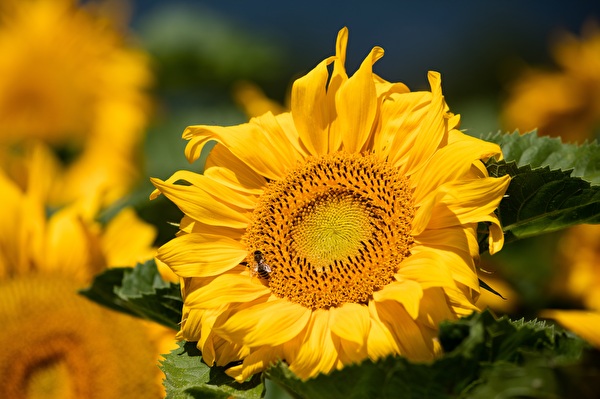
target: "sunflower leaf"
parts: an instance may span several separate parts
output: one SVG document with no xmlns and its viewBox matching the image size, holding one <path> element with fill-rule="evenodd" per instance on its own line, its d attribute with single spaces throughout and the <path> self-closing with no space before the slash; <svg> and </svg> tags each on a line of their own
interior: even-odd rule
<svg viewBox="0 0 600 399">
<path fill-rule="evenodd" d="M 234 379 L 226 375 L 223 367 L 210 367 L 202 362 L 201 354 L 193 342 L 179 342 L 179 347 L 164 357 L 160 367 L 165 375 L 164 385 L 167 391 L 167 399 L 219 398 L 258 399 L 264 397 L 264 386 L 259 375 L 255 375 L 247 381 L 241 384 L 237 383 Z"/>
<path fill-rule="evenodd" d="M 368 397 L 379 398 L 403 397 L 408 398 L 508 397 L 508 393 L 524 388 L 531 398 L 563 397 L 564 392 L 583 392 L 568 376 L 582 372 L 586 376 L 576 378 L 578 383 L 600 371 L 600 366 L 583 370 L 578 362 L 587 345 L 579 338 L 541 322 L 511 321 L 507 318 L 497 319 L 487 311 L 453 322 L 443 323 L 440 328 L 440 340 L 446 355 L 430 363 L 413 363 L 402 357 L 388 357 L 375 362 L 367 361 L 304 381 L 297 377 L 281 362 L 267 370 L 267 376 L 298 398 L 310 398 L 347 399 Z M 581 397 L 594 397 L 584 392 Z M 517 370 L 518 374 L 510 375 L 511 370 Z M 534 384 L 528 376 L 536 379 Z"/>
<path fill-rule="evenodd" d="M 481 136 L 483 140 L 496 143 L 502 148 L 504 159 L 507 163 L 514 161 L 519 167 L 528 165 L 533 169 L 547 166 L 552 169 L 573 170 L 571 177 L 579 177 L 595 185 L 600 184 L 600 146 L 597 142 L 585 143 L 580 145 L 561 142 L 560 138 L 554 138 L 546 136 L 538 136 L 535 130 L 522 135 L 517 132 L 511 134 L 493 133 Z"/>
<path fill-rule="evenodd" d="M 80 294 L 95 302 L 108 308 L 134 316 L 136 316 L 135 312 L 128 309 L 124 301 L 114 293 L 114 287 L 120 285 L 126 270 L 131 268 L 111 268 L 96 276 L 89 287 L 79 291 Z"/>
<path fill-rule="evenodd" d="M 498 211 L 506 237 L 507 241 L 533 236 L 558 230 L 578 224 L 587 223 L 600 223 L 600 186 L 590 186 L 589 182 L 576 177 L 571 177 L 571 171 L 552 170 L 547 166 L 542 168 L 534 169 L 527 165 L 519 167 L 515 162 L 507 163 L 503 161 L 499 162 L 492 161 L 488 163 L 487 167 L 491 176 L 503 176 L 508 174 L 512 178 L 505 197 L 501 202 Z"/>
<path fill-rule="evenodd" d="M 164 281 L 158 271 L 154 260 L 150 260 L 133 268 L 129 267 L 109 269 L 96 276 L 90 287 L 79 292 L 89 299 L 115 310 L 135 316 L 151 320 L 178 331 L 178 324 L 181 319 L 182 309 L 182 300 L 179 285 Z"/>
</svg>

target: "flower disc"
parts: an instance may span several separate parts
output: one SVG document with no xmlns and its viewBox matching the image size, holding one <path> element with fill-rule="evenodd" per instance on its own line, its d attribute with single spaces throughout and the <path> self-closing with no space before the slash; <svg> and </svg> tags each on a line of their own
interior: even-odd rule
<svg viewBox="0 0 600 399">
<path fill-rule="evenodd" d="M 259 249 L 272 270 L 269 280 L 269 287 L 274 294 L 313 309 L 337 306 L 350 302 L 366 303 L 373 293 L 391 282 L 400 261 L 408 255 L 412 239 L 409 233 L 413 214 L 408 180 L 375 156 L 343 153 L 308 159 L 305 164 L 290 173 L 286 179 L 271 183 L 257 205 L 252 222 L 245 236 L 250 254 Z"/>
</svg>

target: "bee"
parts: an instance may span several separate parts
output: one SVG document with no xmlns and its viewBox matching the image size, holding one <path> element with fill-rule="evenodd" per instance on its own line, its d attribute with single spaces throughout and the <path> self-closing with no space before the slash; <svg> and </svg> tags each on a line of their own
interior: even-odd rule
<svg viewBox="0 0 600 399">
<path fill-rule="evenodd" d="M 270 266 L 266 262 L 261 251 L 257 250 L 254 253 L 254 257 L 255 263 L 253 267 L 251 275 L 253 276 L 256 275 L 265 280 L 268 280 L 270 276 L 272 270 Z"/>
</svg>

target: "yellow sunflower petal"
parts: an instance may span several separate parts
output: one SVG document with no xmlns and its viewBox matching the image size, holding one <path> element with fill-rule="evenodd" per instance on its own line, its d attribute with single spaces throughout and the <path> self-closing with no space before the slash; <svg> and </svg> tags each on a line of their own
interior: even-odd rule
<svg viewBox="0 0 600 399">
<path fill-rule="evenodd" d="M 296 80 L 292 86 L 291 106 L 292 114 L 295 126 L 303 143 L 311 155 L 318 155 L 327 153 L 328 149 L 328 125 L 333 118 L 328 111 L 326 87 L 329 76 L 327 66 L 333 62 L 334 57 L 330 57 L 320 63 L 311 71 L 303 77 Z"/>
<path fill-rule="evenodd" d="M 452 312 L 450 308 L 446 306 L 440 306 L 440 303 L 446 302 L 446 295 L 443 289 L 434 287 L 426 290 L 424 292 L 423 298 L 420 303 L 419 315 L 418 319 L 424 327 L 426 327 L 436 331 L 440 322 L 444 320 L 453 320 L 457 317 Z"/>
<path fill-rule="evenodd" d="M 454 129 L 458 129 L 460 125 L 460 115 L 452 115 L 452 113 L 448 121 L 448 129 L 449 129 L 451 133 L 456 130 Z M 452 141 L 452 136 L 450 133 L 449 139 L 449 143 L 453 142 Z M 499 161 L 502 157 L 501 152 L 498 156 Z"/>
<path fill-rule="evenodd" d="M 153 258 L 156 251 L 152 246 L 157 234 L 157 229 L 152 225 L 145 223 L 140 219 L 132 208 L 124 208 L 108 223 L 104 231 L 101 241 L 103 252 L 107 254 L 106 259 L 107 266 L 128 266 L 143 262 Z"/>
<path fill-rule="evenodd" d="M 250 122 L 258 125 L 264 133 L 265 139 L 269 145 L 265 150 L 270 152 L 268 158 L 274 159 L 276 164 L 272 167 L 278 168 L 278 173 L 282 174 L 296 167 L 297 162 L 305 158 L 306 154 L 303 150 L 300 143 L 300 137 L 295 128 L 294 121 L 289 113 L 276 116 L 269 112 L 259 117 L 253 118 Z"/>
<path fill-rule="evenodd" d="M 427 164 L 427 166 L 415 174 L 414 179 L 420 183 L 415 187 L 414 196 L 415 205 L 419 206 L 421 201 L 428 193 L 433 191 L 442 184 L 459 178 L 465 175 L 470 169 L 473 162 L 477 160 L 488 158 L 501 153 L 500 147 L 494 143 L 489 143 L 478 139 L 472 138 L 457 131 L 455 135 L 460 135 L 463 137 L 438 150 Z"/>
<path fill-rule="evenodd" d="M 94 244 L 89 226 L 86 226 L 79 214 L 77 207 L 62 208 L 52 216 L 47 225 L 44 253 L 38 254 L 37 265 L 44 265 L 44 269 L 56 272 L 62 272 L 76 276 L 82 283 L 88 281 L 93 275 L 101 270 L 105 265 L 100 255 L 99 248 L 94 248 Z M 88 267 L 80 267 L 84 264 Z"/>
<path fill-rule="evenodd" d="M 280 131 L 276 127 L 267 134 L 259 123 L 264 120 L 254 118 L 248 123 L 228 127 L 201 125 L 187 127 L 183 134 L 184 139 L 189 140 L 185 150 L 187 158 L 191 162 L 199 158 L 205 145 L 212 140 L 224 145 L 239 159 L 258 174 L 270 179 L 281 179 L 283 172 L 282 163 L 289 162 L 279 157 L 291 153 L 279 154 L 279 149 L 284 148 L 279 142 L 288 140 L 275 134 Z M 278 143 L 274 147 L 273 143 Z M 257 147 L 261 151 L 256 151 Z"/>
<path fill-rule="evenodd" d="M 353 303 L 347 303 L 339 307 L 331 308 L 331 331 L 342 339 L 353 342 L 361 346 L 366 343 L 370 327 L 370 318 L 368 309 L 365 305 Z"/>
<path fill-rule="evenodd" d="M 207 177 L 229 188 L 251 194 L 259 195 L 263 192 L 263 188 L 266 184 L 266 179 L 248 167 L 221 144 L 217 144 L 211 151 L 206 163 L 204 174 Z M 221 163 L 229 166 L 227 167 L 216 166 Z"/>
<path fill-rule="evenodd" d="M 469 181 L 455 181 L 446 183 L 426 197 L 423 201 L 421 207 L 417 209 L 413 223 L 413 234 L 418 235 L 426 228 L 431 229 L 439 229 L 453 226 L 481 221 L 496 209 L 510 181 L 509 175 L 499 178 L 486 178 Z"/>
<path fill-rule="evenodd" d="M 216 356 L 215 362 L 217 366 L 223 367 L 232 362 L 237 361 L 244 359 L 249 356 L 252 352 L 248 347 L 241 345 L 237 344 L 233 344 L 226 340 L 216 336 L 215 341 L 215 349 L 217 357 Z"/>
<path fill-rule="evenodd" d="M 197 322 L 201 327 L 201 331 L 195 340 L 197 340 L 197 347 L 201 350 L 203 359 L 206 364 L 211 365 L 224 366 L 229 363 L 234 361 L 238 361 L 242 359 L 250 353 L 250 349 L 239 344 L 235 344 L 227 341 L 213 332 L 213 325 L 228 315 L 230 311 L 223 311 L 219 308 L 200 310 L 201 320 Z M 192 321 L 188 317 L 188 322 Z M 195 339 L 186 339 L 192 341 Z"/>
<path fill-rule="evenodd" d="M 389 97 L 393 94 L 405 94 L 410 92 L 409 88 L 403 83 L 397 82 L 389 82 L 375 74 L 373 74 L 373 79 L 375 83 L 377 95 L 377 98 L 383 101 L 390 101 Z"/>
<path fill-rule="evenodd" d="M 472 258 L 468 252 L 448 250 L 444 248 L 437 248 L 433 246 L 423 248 L 417 247 L 413 248 L 414 253 L 413 257 L 418 255 L 429 259 L 432 264 L 441 264 L 449 271 L 452 279 L 455 282 L 461 283 L 473 289 L 478 289 L 479 285 L 477 276 L 475 272 L 476 267 Z M 447 284 L 446 287 L 454 287 L 456 284 Z"/>
<path fill-rule="evenodd" d="M 414 319 L 418 318 L 419 308 L 419 303 L 423 295 L 423 291 L 419 283 L 409 280 L 403 280 L 395 282 L 389 284 L 381 290 L 374 293 L 373 295 L 375 302 L 394 301 L 403 305 L 407 313 Z"/>
<path fill-rule="evenodd" d="M 304 159 L 310 155 L 303 143 L 297 131 L 292 114 L 290 112 L 286 112 L 275 116 L 278 124 L 281 128 L 286 136 L 289 143 L 296 151 L 298 155 L 301 159 Z"/>
<path fill-rule="evenodd" d="M 479 257 L 479 245 L 477 240 L 476 225 L 465 228 L 469 225 L 461 225 L 438 230 L 426 230 L 414 238 L 416 247 L 427 247 L 434 246 L 437 248 L 446 248 L 453 251 L 460 251 L 469 253 L 474 258 Z"/>
<path fill-rule="evenodd" d="M 327 99 L 326 104 L 329 108 L 329 115 L 337 115 L 335 98 L 340 87 L 348 80 L 348 76 L 345 67 L 348 38 L 348 30 L 345 26 L 338 33 L 336 41 L 336 52 L 333 64 L 333 69 L 327 87 Z M 339 118 L 334 118 L 330 122 L 329 133 L 329 152 L 337 151 L 341 148 L 343 133 L 340 129 L 335 127 L 340 123 Z"/>
<path fill-rule="evenodd" d="M 567 329 L 570 330 L 584 339 L 597 348 L 600 349 L 600 312 L 594 311 L 572 310 L 545 310 L 540 313 L 540 317 L 553 319 Z"/>
<path fill-rule="evenodd" d="M 340 87 L 339 91 L 336 96 L 336 108 L 338 112 L 338 119 L 340 123 L 334 126 L 339 130 L 339 134 L 342 138 L 344 150 L 351 152 L 361 152 L 373 129 L 374 120 L 377 113 L 377 99 L 375 85 L 372 76 L 372 67 L 375 62 L 383 56 L 383 49 L 376 46 L 362 63 L 358 71 Z"/>
<path fill-rule="evenodd" d="M 371 301 L 368 306 L 371 320 L 369 334 L 367 343 L 368 357 L 372 360 L 376 360 L 392 354 L 400 354 L 401 352 L 399 347 L 393 335 L 386 325 L 380 320 L 375 303 L 376 302 Z"/>
<path fill-rule="evenodd" d="M 415 133 L 414 147 L 410 150 L 408 159 L 405 164 L 401 166 L 401 170 L 407 175 L 411 175 L 425 164 L 433 155 L 444 138 L 447 130 L 445 119 L 445 106 L 441 89 L 441 78 L 439 73 L 433 72 L 429 72 L 428 77 L 431 87 L 431 102 L 428 106 L 427 112 L 421 120 Z"/>
<path fill-rule="evenodd" d="M 462 224 L 475 223 L 482 220 L 482 215 L 490 215 L 498 206 L 510 182 L 510 176 L 504 176 L 500 178 L 485 178 L 461 184 L 457 182 L 449 184 L 448 188 L 453 189 L 453 195 L 448 195 L 444 198 L 443 204 L 447 206 L 437 207 L 433 211 L 435 216 L 428 227 L 433 229 L 451 226 L 454 222 L 449 219 L 453 218 Z M 454 216 L 449 216 L 448 212 L 451 212 Z"/>
<path fill-rule="evenodd" d="M 196 187 L 197 189 L 207 193 L 223 202 L 245 209 L 254 209 L 256 202 L 256 197 L 243 188 L 238 185 L 228 184 L 221 184 L 220 179 L 212 179 L 210 171 L 207 175 L 184 171 L 177 171 L 165 181 L 165 184 L 174 185 L 179 181 L 183 181 L 189 183 L 192 187 Z"/>
<path fill-rule="evenodd" d="M 214 226 L 205 224 L 195 220 L 184 214 L 179 224 L 171 222 L 172 225 L 178 226 L 180 230 L 176 235 L 179 236 L 184 234 L 195 233 L 213 235 L 220 235 L 239 241 L 242 236 L 244 231 L 241 229 L 233 228 L 222 226 Z"/>
<path fill-rule="evenodd" d="M 330 331 L 330 313 L 322 309 L 318 309 L 312 312 L 305 337 L 295 359 L 289 366 L 290 370 L 303 379 L 309 378 L 319 373 L 328 373 L 335 367 L 337 359 L 337 353 Z"/>
<path fill-rule="evenodd" d="M 240 383 L 244 382 L 247 378 L 254 374 L 264 370 L 271 364 L 280 359 L 279 352 L 278 350 L 271 347 L 263 347 L 250 354 L 246 357 L 241 365 L 232 367 L 226 370 L 226 373 Z"/>
<path fill-rule="evenodd" d="M 237 241 L 227 237 L 217 235 L 199 234 L 185 234 L 174 239 L 161 247 L 157 253 L 157 258 L 161 261 L 169 265 L 174 272 L 182 277 L 203 277 L 214 276 L 226 272 L 239 265 L 242 260 L 247 256 L 247 251 L 243 245 Z"/>
<path fill-rule="evenodd" d="M 399 93 L 391 92 L 384 98 L 380 108 L 380 129 L 374 137 L 374 149 L 378 152 L 387 157 L 390 163 L 397 166 L 405 165 L 408 161 L 412 150 L 418 137 L 418 132 L 420 128 L 420 123 L 428 111 L 431 100 L 431 92 L 417 92 Z"/>
<path fill-rule="evenodd" d="M 247 275 L 239 274 L 222 274 L 211 281 L 210 283 L 198 290 L 189 291 L 186 295 L 185 301 L 187 305 L 194 308 L 209 309 L 214 307 L 218 307 L 229 302 L 238 302 L 243 303 L 258 300 L 270 294 L 267 288 L 259 284 L 253 283 L 251 278 Z"/>
<path fill-rule="evenodd" d="M 201 222 L 211 225 L 235 228 L 243 228 L 247 227 L 249 218 L 241 210 L 217 200 L 210 194 L 198 187 L 175 184 L 169 184 L 159 179 L 151 178 L 151 181 L 160 192 L 177 204 L 184 213 Z"/>
<path fill-rule="evenodd" d="M 422 290 L 432 287 L 454 287 L 455 284 L 449 269 L 440 255 L 434 251 L 429 251 L 425 250 L 414 254 L 401 263 L 400 267 L 395 277 L 400 281 L 408 280 L 418 282 Z"/>
<path fill-rule="evenodd" d="M 195 309 L 188 307 L 190 306 L 185 305 L 184 308 L 180 333 L 180 339 L 193 342 L 200 341 L 202 337 L 201 331 L 203 327 L 202 321 L 206 310 L 204 309 Z"/>
<path fill-rule="evenodd" d="M 345 67 L 347 49 L 348 37 L 349 33 L 347 27 L 343 27 L 338 33 L 336 40 L 336 52 L 331 79 L 329 83 L 328 89 L 333 92 L 336 92 L 337 90 L 348 78 Z"/>
<path fill-rule="evenodd" d="M 296 336 L 304 329 L 310 318 L 310 310 L 286 300 L 278 299 L 264 303 L 260 303 L 235 313 L 222 325 L 215 328 L 218 333 L 236 342 L 241 342 L 250 347 L 265 345 L 280 345 Z M 271 315 L 278 315 L 276 318 Z"/>
<path fill-rule="evenodd" d="M 417 361 L 426 361 L 433 359 L 433 342 L 427 342 L 423 336 L 414 319 L 408 313 L 402 305 L 393 301 L 375 302 L 378 315 L 382 321 L 392 334 L 400 348 L 403 355 Z"/>
</svg>

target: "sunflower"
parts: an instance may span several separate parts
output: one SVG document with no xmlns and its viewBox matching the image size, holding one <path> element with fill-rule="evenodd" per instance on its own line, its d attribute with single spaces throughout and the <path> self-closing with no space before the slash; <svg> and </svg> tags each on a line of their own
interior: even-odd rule
<svg viewBox="0 0 600 399">
<path fill-rule="evenodd" d="M 157 259 L 183 278 L 184 313 L 179 338 L 196 342 L 206 363 L 222 366 L 241 360 L 226 372 L 240 382 L 281 359 L 303 380 L 366 359 L 375 359 L 394 354 L 418 361 L 432 360 L 441 350 L 436 338 L 439 322 L 472 313 L 479 288 L 476 271 L 478 259 L 477 224 L 485 221 L 489 226 L 489 246 L 492 253 L 502 249 L 503 235 L 495 211 L 509 183 L 509 178 L 490 178 L 481 160 L 502 155 L 498 146 L 465 135 L 458 130 L 459 116 L 449 113 L 442 94 L 440 74 L 429 72 L 430 92 L 410 92 L 404 84 L 387 82 L 372 72 L 372 65 L 383 56 L 383 50 L 375 46 L 352 77 L 347 77 L 345 62 L 348 31 L 344 28 L 338 34 L 335 56 L 327 58 L 293 84 L 290 112 L 274 115 L 270 112 L 237 126 L 189 126 L 185 131 L 187 159 L 195 161 L 209 142 L 217 142 L 208 157 L 204 175 L 180 170 L 165 181 L 154 178 L 152 199 L 162 192 L 184 212 L 179 235 L 158 250 Z"/>
<path fill-rule="evenodd" d="M 84 6 L 73 0 L 6 0 L 0 6 L 0 90 L 0 162 L 26 139 L 40 139 L 61 151 L 65 170 L 60 181 L 55 182 L 52 192 L 52 204 L 59 206 L 82 198 L 101 189 L 107 192 L 107 204 L 118 199 L 129 189 L 139 176 L 139 172 L 132 162 L 142 140 L 148 117 L 149 100 L 146 91 L 152 80 L 147 54 L 126 42 L 130 38 L 118 28 L 117 16 L 104 11 L 108 6 L 107 2 Z M 105 167 L 97 168 L 99 160 Z"/>
<path fill-rule="evenodd" d="M 582 37 L 562 33 L 559 42 L 551 49 L 558 67 L 553 70 L 531 67 L 526 68 L 509 87 L 509 96 L 504 108 L 502 119 L 505 127 L 510 130 L 517 128 L 527 131 L 537 129 L 540 134 L 563 138 L 565 142 L 582 142 L 588 139 L 593 140 L 600 132 L 600 30 L 596 24 L 589 24 L 584 27 Z"/>
<path fill-rule="evenodd" d="M 126 266 L 151 258 L 155 252 L 152 245 L 156 232 L 154 227 L 141 221 L 133 210 L 125 208 L 104 226 L 94 221 L 95 215 L 85 201 L 61 208 L 49 214 L 44 202 L 52 162 L 49 149 L 37 145 L 27 156 L 26 179 L 29 183 L 25 190 L 0 170 L 0 211 L 2 222 L 0 230 L 0 318 L 3 326 L 0 330 L 0 380 L 5 398 L 163 398 L 162 375 L 157 367 L 160 353 L 165 353 L 165 343 L 174 343 L 174 332 L 130 316 L 114 312 L 93 303 L 76 292 L 89 285 L 93 276 L 110 266 Z"/>
<path fill-rule="evenodd" d="M 583 310 L 564 310 L 548 309 L 541 312 L 542 317 L 554 319 L 565 327 L 579 335 L 591 343 L 596 347 L 600 349 L 600 226 L 584 224 L 569 228 L 560 239 L 558 249 L 559 268 L 553 283 L 553 290 L 558 296 L 584 308 Z"/>
</svg>

